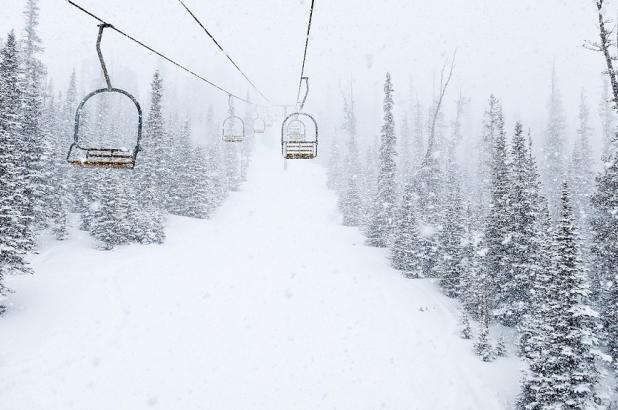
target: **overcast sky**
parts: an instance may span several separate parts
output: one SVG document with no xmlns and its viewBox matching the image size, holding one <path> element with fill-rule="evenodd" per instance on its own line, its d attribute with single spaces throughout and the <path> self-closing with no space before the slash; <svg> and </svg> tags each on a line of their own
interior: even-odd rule
<svg viewBox="0 0 618 410">
<path fill-rule="evenodd" d="M 442 64 L 457 49 L 455 79 L 447 102 L 451 105 L 459 91 L 472 98 L 472 109 L 480 113 L 491 91 L 503 99 L 508 120 L 520 119 L 540 128 L 545 115 L 551 67 L 554 62 L 572 126 L 581 87 L 586 88 L 596 115 L 601 81 L 602 61 L 601 56 L 582 48 L 584 40 L 597 38 L 594 2 L 589 0 L 317 0 L 306 72 L 311 78 L 312 91 L 307 107 L 321 110 L 330 86 L 332 96 L 339 98 L 339 84 L 348 84 L 352 78 L 358 95 L 379 112 L 381 103 L 379 92 L 386 69 L 392 71 L 398 101 L 408 97 L 411 81 L 421 99 L 430 101 L 433 83 Z M 185 0 L 229 53 L 273 102 L 290 104 L 295 101 L 310 0 Z M 175 0 L 76 0 L 81 4 L 115 25 L 190 67 L 213 81 L 242 95 L 246 93 L 247 85 Z M 56 83 L 64 90 L 70 70 L 95 60 L 96 23 L 61 0 L 41 0 L 41 33 L 46 45 L 45 60 Z M 179 83 L 175 98 L 183 100 L 196 93 L 205 93 L 223 104 L 226 98 L 111 32 L 105 37 L 104 50 L 111 67 L 128 67 L 140 74 L 139 86 L 143 94 L 154 67 Z M 0 0 L 0 31 L 21 30 L 23 0 Z M 611 15 L 616 15 L 615 7 L 610 7 Z"/>
</svg>

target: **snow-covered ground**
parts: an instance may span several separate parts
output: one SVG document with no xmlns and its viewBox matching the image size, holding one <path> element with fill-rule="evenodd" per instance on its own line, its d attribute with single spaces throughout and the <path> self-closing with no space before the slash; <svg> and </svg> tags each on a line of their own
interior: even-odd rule
<svg viewBox="0 0 618 410">
<path fill-rule="evenodd" d="M 257 147 L 246 185 L 229 199 L 210 221 L 170 217 L 167 242 L 161 246 L 128 246 L 108 252 L 94 250 L 92 242 L 78 231 L 70 242 L 50 244 L 32 261 L 37 275 L 10 278 L 8 284 L 18 292 L 10 297 L 13 305 L 0 320 L 0 408 L 8 410 L 218 409 L 509 409 L 518 390 L 520 365 L 513 356 L 486 364 L 472 354 L 472 342 L 459 339 L 456 307 L 428 280 L 406 280 L 390 267 L 384 250 L 366 247 L 358 230 L 341 226 L 334 195 L 326 189 L 324 170 L 312 161 L 294 161 L 284 172 L 277 148 Z"/>
</svg>

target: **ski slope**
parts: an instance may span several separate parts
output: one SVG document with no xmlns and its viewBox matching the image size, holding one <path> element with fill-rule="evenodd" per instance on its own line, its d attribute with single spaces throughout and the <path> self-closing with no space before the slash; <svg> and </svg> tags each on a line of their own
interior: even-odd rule
<svg viewBox="0 0 618 410">
<path fill-rule="evenodd" d="M 10 297 L 14 305 L 0 320 L 0 408 L 5 410 L 234 409 L 500 409 L 511 406 L 518 388 L 520 363 L 513 357 L 486 364 L 472 354 L 472 342 L 458 338 L 456 308 L 429 280 L 406 280 L 389 267 L 386 250 L 367 248 L 358 230 L 341 226 L 335 196 L 326 188 L 324 168 L 310 161 L 294 161 L 285 172 L 277 148 L 257 147 L 249 173 L 249 179 L 238 193 L 234 193 L 210 221 L 170 217 L 167 242 L 160 246 L 128 246 L 108 252 L 94 250 L 90 238 L 78 231 L 67 243 L 52 242 L 32 261 L 37 275 L 10 278 L 9 285 L 18 292 Z"/>
</svg>

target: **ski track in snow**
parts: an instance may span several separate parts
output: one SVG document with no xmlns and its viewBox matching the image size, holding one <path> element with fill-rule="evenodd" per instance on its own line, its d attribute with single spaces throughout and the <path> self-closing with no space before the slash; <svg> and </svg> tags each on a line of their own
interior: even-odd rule
<svg viewBox="0 0 618 410">
<path fill-rule="evenodd" d="M 9 285 L 18 292 L 10 297 L 14 305 L 0 320 L 0 408 L 8 410 L 135 409 L 499 409 L 511 406 L 518 388 L 520 364 L 512 356 L 487 365 L 472 355 L 472 342 L 459 339 L 455 303 L 441 295 L 430 280 L 408 280 L 389 267 L 386 250 L 366 247 L 358 230 L 341 226 L 334 194 L 326 189 L 324 168 L 308 161 L 292 161 L 284 172 L 277 148 L 257 147 L 247 181 L 209 221 L 170 217 L 167 242 L 161 246 L 127 246 L 108 252 L 94 250 L 92 242 L 82 231 L 66 243 L 51 243 L 32 261 L 37 275 L 10 278 Z"/>
</svg>

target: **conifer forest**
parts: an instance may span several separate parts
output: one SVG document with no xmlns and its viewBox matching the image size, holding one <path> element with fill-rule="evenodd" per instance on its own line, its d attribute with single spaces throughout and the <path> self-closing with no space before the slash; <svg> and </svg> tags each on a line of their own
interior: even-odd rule
<svg viewBox="0 0 618 410">
<path fill-rule="evenodd" d="M 618 0 L 480 0 L 429 2 L 418 0 L 131 0 L 2 0 L 0 6 L 0 410 L 225 409 L 618 410 Z"/>
</svg>

